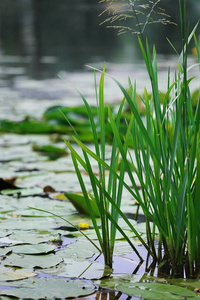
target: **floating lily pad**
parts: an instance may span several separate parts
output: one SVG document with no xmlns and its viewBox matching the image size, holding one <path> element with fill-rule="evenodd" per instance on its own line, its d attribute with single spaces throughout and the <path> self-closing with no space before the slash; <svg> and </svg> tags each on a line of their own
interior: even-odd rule
<svg viewBox="0 0 200 300">
<path fill-rule="evenodd" d="M 34 119 L 30 120 L 23 120 L 18 122 L 9 120 L 0 120 L 0 132 L 20 133 L 21 134 L 26 133 L 24 134 L 31 133 L 37 134 L 48 133 L 66 133 L 66 126 L 62 125 L 57 125 L 51 124 L 47 122 L 41 121 L 35 120 L 37 119 Z"/>
<path fill-rule="evenodd" d="M 168 282 L 175 285 L 183 287 L 186 287 L 192 290 L 194 290 L 196 288 L 200 288 L 200 280 L 198 279 L 186 279 L 180 278 L 177 278 L 173 279 L 168 279 Z"/>
<path fill-rule="evenodd" d="M 43 189 L 36 187 L 31 187 L 33 188 L 16 189 L 18 190 L 14 189 L 9 189 L 1 191 L 2 194 L 7 195 L 14 195 L 16 194 L 20 196 L 21 197 L 33 196 L 37 195 L 41 195 L 43 193 Z"/>
<path fill-rule="evenodd" d="M 185 288 L 180 287 L 173 285 L 158 283 L 129 283 L 125 283 L 117 284 L 116 289 L 120 291 L 136 297 L 140 297 L 145 300 L 166 300 L 173 299 L 180 300 L 185 298 L 183 297 L 192 296 L 196 296 L 195 292 L 193 292 Z"/>
<path fill-rule="evenodd" d="M 116 289 L 117 285 L 122 283 L 127 283 L 130 285 L 135 282 L 139 282 L 143 275 L 123 274 L 113 274 L 108 278 L 102 278 L 101 280 L 97 280 L 93 281 L 96 282 L 94 283 L 102 287 L 113 289 Z"/>
<path fill-rule="evenodd" d="M 63 276 L 87 279 L 95 279 L 102 278 L 102 277 L 110 275 L 112 273 L 112 269 L 109 268 L 100 263 L 86 260 L 79 258 L 64 258 L 64 263 L 61 263 L 57 268 L 45 269 L 43 272 L 47 274 L 59 276 Z"/>
<path fill-rule="evenodd" d="M 43 255 L 21 255 L 13 254 L 9 256 L 8 256 L 4 261 L 5 266 L 10 266 L 23 268 L 27 269 L 36 268 L 49 268 L 58 265 L 61 261 L 62 263 L 62 258 L 53 254 Z"/>
<path fill-rule="evenodd" d="M 68 124 L 63 114 L 69 119 L 71 123 L 76 124 L 81 122 L 81 124 L 89 125 L 88 116 L 87 110 L 85 106 L 83 105 L 73 107 L 69 107 L 61 106 L 56 105 L 56 106 L 49 107 L 44 113 L 43 116 L 44 119 L 49 121 L 50 119 L 51 121 L 53 120 L 58 122 L 56 123 L 65 124 L 69 125 Z M 97 112 L 97 107 L 93 106 L 90 106 L 93 116 L 97 115 L 98 111 Z M 62 114 L 61 112 L 62 110 Z"/>
<path fill-rule="evenodd" d="M 7 248 L 0 248 L 0 257 L 7 255 L 10 251 L 11 253 L 11 249 Z"/>
<path fill-rule="evenodd" d="M 20 269 L 16 269 L 8 267 L 0 266 L 0 281 L 10 281 L 22 279 L 30 277 L 36 276 L 36 273 L 31 270 Z"/>
<path fill-rule="evenodd" d="M 66 249 L 58 251 L 56 254 L 58 256 L 64 258 L 88 258 L 92 257 L 95 253 L 95 252 L 88 249 L 81 248 L 73 247 L 68 246 Z"/>
<path fill-rule="evenodd" d="M 55 223 L 53 218 L 49 218 L 47 216 L 44 220 L 44 218 L 39 219 L 37 223 L 35 218 L 12 218 L 5 220 L 2 222 L 0 224 L 1 229 L 25 230 L 47 230 L 56 227 Z"/>
<path fill-rule="evenodd" d="M 22 299 L 35 299 L 33 300 L 42 299 L 56 299 L 75 298 L 81 296 L 85 296 L 91 294 L 95 291 L 95 286 L 91 282 L 80 280 L 75 280 L 64 278 L 39 278 L 35 277 L 34 279 L 20 281 L 13 284 L 12 288 L 8 289 L 1 287 L 0 295 L 4 295 L 16 297 Z"/>
<path fill-rule="evenodd" d="M 14 253 L 23 254 L 31 255 L 32 254 L 46 254 L 54 251 L 55 250 L 55 246 L 46 244 L 33 244 L 31 245 L 24 245 L 14 246 L 10 247 Z"/>
<path fill-rule="evenodd" d="M 16 233 L 9 236 L 7 240 L 7 243 L 14 244 L 38 244 L 40 243 L 49 241 L 50 237 L 49 235 L 44 235 L 37 233 L 29 232 L 17 233 L 16 231 Z M 0 241 L 1 242 L 2 242 L 1 238 Z"/>
<path fill-rule="evenodd" d="M 33 151 L 39 152 L 40 153 L 44 155 L 46 155 L 51 159 L 56 159 L 62 156 L 66 156 L 68 154 L 66 150 L 67 149 L 65 149 L 51 145 L 39 145 L 35 143 L 32 146 Z"/>
</svg>

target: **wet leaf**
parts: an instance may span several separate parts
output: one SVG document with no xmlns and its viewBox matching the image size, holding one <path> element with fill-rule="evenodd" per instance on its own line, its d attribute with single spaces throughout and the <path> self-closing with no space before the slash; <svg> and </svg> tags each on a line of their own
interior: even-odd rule
<svg viewBox="0 0 200 300">
<path fill-rule="evenodd" d="M 0 266 L 0 281 L 10 281 L 22 279 L 30 277 L 36 276 L 36 273 L 30 270 L 20 269 L 16 269 L 8 267 Z"/>
<path fill-rule="evenodd" d="M 24 254 L 30 255 L 33 254 L 46 254 L 54 251 L 55 250 L 55 246 L 46 244 L 35 244 L 30 245 L 14 246 L 10 247 L 11 250 L 12 248 L 13 253 Z"/>
<path fill-rule="evenodd" d="M 72 298 L 89 295 L 95 291 L 95 286 L 91 282 L 80 280 L 75 280 L 64 278 L 39 278 L 35 277 L 34 279 L 28 280 L 24 280 L 19 282 L 13 283 L 15 288 L 7 289 L 3 289 L 1 286 L 0 295 L 14 296 L 21 299 L 35 299 L 33 300 L 42 299 L 48 299 L 50 300 L 55 298 L 58 299 L 68 298 Z"/>
</svg>

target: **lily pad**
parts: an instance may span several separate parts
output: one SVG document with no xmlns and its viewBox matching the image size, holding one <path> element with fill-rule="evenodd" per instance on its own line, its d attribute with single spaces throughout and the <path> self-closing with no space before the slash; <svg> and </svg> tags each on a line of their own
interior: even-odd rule
<svg viewBox="0 0 200 300">
<path fill-rule="evenodd" d="M 0 257 L 1 257 L 6 255 L 10 252 L 12 251 L 8 248 L 0 248 Z"/>
<path fill-rule="evenodd" d="M 65 149 L 51 145 L 39 145 L 35 143 L 33 143 L 32 147 L 33 151 L 39 152 L 40 153 L 44 155 L 47 155 L 50 159 L 54 159 L 58 158 L 62 156 L 66 156 L 68 154 L 66 150 L 67 149 Z"/>
<path fill-rule="evenodd" d="M 36 273 L 31 270 L 20 269 L 16 269 L 8 267 L 0 266 L 0 281 L 10 281 L 22 279 L 30 277 L 36 276 Z"/>
<path fill-rule="evenodd" d="M 37 119 L 34 119 L 30 120 L 23 120 L 18 122 L 14 121 L 6 120 L 1 120 L 0 123 L 0 132 L 5 132 L 25 134 L 32 133 L 36 134 L 49 133 L 66 133 L 66 126 L 62 125 L 57 125 L 51 124 L 47 122 L 41 121 L 35 120 Z"/>
<path fill-rule="evenodd" d="M 108 278 L 102 278 L 101 280 L 97 280 L 93 281 L 96 282 L 94 283 L 102 287 L 113 289 L 116 289 L 117 285 L 122 283 L 127 283 L 130 285 L 135 282 L 139 282 L 143 275 L 127 274 L 113 274 Z"/>
<path fill-rule="evenodd" d="M 87 279 L 98 279 L 111 274 L 113 270 L 109 268 L 104 266 L 104 264 L 96 262 L 86 260 L 79 258 L 64 258 L 64 263 L 62 263 L 56 268 L 46 269 L 45 268 L 44 273 L 52 275 L 61 276 L 73 277 Z"/>
<path fill-rule="evenodd" d="M 25 245 L 13 246 L 9 248 L 12 249 L 13 253 L 24 254 L 28 255 L 35 254 L 46 254 L 54 251 L 55 250 L 55 246 L 46 244 L 34 244 L 30 245 Z"/>
<path fill-rule="evenodd" d="M 13 218 L 8 219 L 3 222 L 0 223 L 0 225 L 1 229 L 24 230 L 45 230 L 43 229 L 47 230 L 55 227 L 55 223 L 53 218 L 49 218 L 47 217 L 44 219 L 39 219 L 37 223 L 35 218 Z"/>
<path fill-rule="evenodd" d="M 69 200 L 80 213 L 84 214 L 89 215 L 88 207 L 87 206 L 86 201 L 82 193 L 65 193 L 66 196 Z M 88 194 L 92 209 L 94 213 L 95 217 L 99 217 L 100 216 L 98 208 L 96 203 L 94 199 Z"/>
<path fill-rule="evenodd" d="M 8 256 L 4 261 L 5 266 L 10 266 L 23 268 L 27 269 L 36 268 L 49 268 L 58 265 L 61 261 L 62 263 L 62 258 L 53 254 L 45 255 L 23 255 L 13 254 L 9 256 Z"/>
<path fill-rule="evenodd" d="M 91 251 L 88 249 L 80 248 L 76 248 L 75 250 L 75 247 L 71 248 L 70 247 L 69 245 L 66 249 L 58 251 L 56 254 L 58 256 L 64 258 L 88 258 L 92 257 L 95 253 L 96 252 Z"/>
<path fill-rule="evenodd" d="M 10 237 L 12 240 L 14 244 L 38 244 L 44 242 L 48 242 L 50 238 L 50 236 L 45 234 L 41 234 L 32 232 L 19 232 L 21 233 L 16 233 L 11 235 Z"/>
<path fill-rule="evenodd" d="M 95 291 L 95 286 L 91 282 L 80 280 L 79 279 L 75 280 L 64 278 L 40 278 L 36 277 L 30 280 L 29 279 L 14 283 L 11 289 L 4 289 L 1 286 L 0 295 L 4 295 L 16 297 L 22 299 L 35 299 L 33 300 L 42 299 L 47 299 L 49 300 L 54 299 L 58 299 L 75 298 L 81 296 L 85 296 L 91 294 Z"/>
<path fill-rule="evenodd" d="M 57 105 L 55 106 L 50 107 L 44 112 L 43 117 L 44 119 L 49 121 L 49 120 L 53 121 L 52 120 L 56 121 L 61 124 L 65 124 L 66 126 L 66 120 L 63 114 L 69 119 L 71 123 L 76 124 L 78 123 L 79 124 L 81 118 L 81 124 L 88 125 L 89 125 L 88 116 L 87 110 L 85 106 L 83 105 L 73 107 L 69 107 L 59 106 Z M 95 106 L 90 106 L 93 116 L 98 114 L 97 107 Z M 62 110 L 62 114 L 61 112 Z"/>
<path fill-rule="evenodd" d="M 14 195 L 16 194 L 20 196 L 20 197 L 24 197 L 37 195 L 41 195 L 43 193 L 43 189 L 36 187 L 31 187 L 33 188 L 16 189 L 18 190 L 14 189 L 6 189 L 0 192 L 5 195 Z"/>
<path fill-rule="evenodd" d="M 180 300 L 185 298 L 183 297 L 192 296 L 196 296 L 195 292 L 193 292 L 185 288 L 180 287 L 173 285 L 158 283 L 131 283 L 131 284 L 126 282 L 126 283 L 117 284 L 116 289 L 120 291 L 136 297 L 140 297 L 145 300 L 168 300 L 173 299 Z"/>
</svg>

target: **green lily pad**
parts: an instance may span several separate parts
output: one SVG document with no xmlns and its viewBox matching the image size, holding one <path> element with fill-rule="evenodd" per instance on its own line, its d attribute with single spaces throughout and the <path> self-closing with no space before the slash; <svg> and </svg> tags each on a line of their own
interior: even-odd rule
<svg viewBox="0 0 200 300">
<path fill-rule="evenodd" d="M 62 258 L 54 254 L 42 255 L 23 255 L 13 254 L 9 256 L 4 260 L 4 265 L 7 266 L 18 267 L 27 269 L 36 268 L 49 268 L 58 265 L 61 261 L 62 263 Z"/>
<path fill-rule="evenodd" d="M 11 249 L 7 248 L 0 248 L 0 257 L 7 255 L 10 251 L 11 253 Z"/>
<path fill-rule="evenodd" d="M 180 278 L 177 278 L 173 279 L 168 279 L 168 282 L 175 285 L 183 287 L 186 287 L 192 290 L 194 290 L 196 288 L 200 288 L 200 280 L 198 279 L 186 279 Z"/>
<path fill-rule="evenodd" d="M 88 258 L 92 257 L 95 253 L 94 251 L 90 251 L 89 249 L 79 248 L 75 248 L 78 246 L 71 248 L 70 249 L 70 244 L 66 249 L 58 251 L 56 254 L 58 256 L 64 258 Z"/>
<path fill-rule="evenodd" d="M 116 289 L 117 285 L 122 283 L 129 283 L 129 285 L 130 285 L 135 282 L 139 282 L 143 275 L 123 274 L 113 274 L 108 278 L 103 278 L 99 280 L 94 280 L 95 284 L 99 285 L 99 286 L 112 289 Z"/>
<path fill-rule="evenodd" d="M 51 159 L 56 159 L 62 156 L 66 156 L 68 154 L 66 150 L 66 149 L 54 146 L 55 145 L 39 145 L 35 143 L 33 143 L 32 147 L 33 151 L 35 151 L 40 153 L 44 155 L 46 155 Z"/>
<path fill-rule="evenodd" d="M 64 258 L 64 263 L 61 263 L 57 268 L 45 269 L 43 272 L 47 274 L 59 276 L 64 276 L 76 278 L 91 279 L 95 279 L 102 278 L 102 277 L 110 275 L 112 273 L 112 269 L 109 268 L 104 266 L 105 265 L 97 262 L 91 261 L 90 261 L 79 258 Z"/>
<path fill-rule="evenodd" d="M 86 201 L 82 193 L 65 193 L 66 196 L 69 200 L 74 206 L 78 211 L 79 212 L 83 214 L 89 215 L 88 207 L 87 206 Z M 99 217 L 100 216 L 99 211 L 97 205 L 95 201 L 91 196 L 92 195 L 88 194 L 92 209 L 94 213 L 95 217 Z"/>
<path fill-rule="evenodd" d="M 22 279 L 30 277 L 36 276 L 36 273 L 31 270 L 20 269 L 16 269 L 8 267 L 0 266 L 0 281 L 10 281 Z"/>
<path fill-rule="evenodd" d="M 44 242 L 48 242 L 50 238 L 50 236 L 45 234 L 41 234 L 32 232 L 24 232 L 16 233 L 16 231 L 14 235 L 13 233 L 10 237 L 13 241 L 16 245 L 16 243 L 21 244 L 38 244 Z"/>
<path fill-rule="evenodd" d="M 56 121 L 61 124 L 67 124 L 66 121 L 65 116 L 64 118 L 63 114 L 69 119 L 71 123 L 79 124 L 81 117 L 82 119 L 82 120 L 81 124 L 85 124 L 89 125 L 88 119 L 88 115 L 86 107 L 83 105 L 73 107 L 69 107 L 59 106 L 58 105 L 50 107 L 44 112 L 43 117 L 44 119 L 49 121 L 49 120 L 53 121 L 52 120 Z M 97 112 L 97 107 L 93 106 L 90 106 L 93 116 L 96 115 L 97 115 L 98 111 Z M 61 110 L 62 112 L 62 113 L 60 112 Z"/>
<path fill-rule="evenodd" d="M 125 283 L 117 284 L 116 289 L 120 291 L 136 297 L 140 297 L 145 300 L 166 300 L 173 299 L 180 300 L 185 298 L 183 297 L 191 296 L 195 296 L 196 294 L 188 289 L 173 285 L 158 283 L 129 283 Z"/>
<path fill-rule="evenodd" d="M 55 250 L 55 246 L 46 244 L 33 244 L 31 245 L 25 245 L 13 246 L 9 248 L 13 250 L 12 251 L 13 253 L 24 254 L 28 255 L 35 254 L 46 254 L 54 251 Z"/>
<path fill-rule="evenodd" d="M 33 300 L 42 299 L 58 299 L 75 298 L 81 296 L 85 296 L 91 294 L 95 291 L 95 286 L 91 282 L 80 280 L 75 280 L 64 278 L 39 278 L 35 277 L 34 279 L 29 280 L 29 279 L 14 283 L 11 289 L 4 289 L 1 286 L 0 295 L 11 296 L 16 297 L 22 299 L 35 299 Z"/>
<path fill-rule="evenodd" d="M 3 222 L 0 222 L 0 226 L 2 229 L 23 230 L 27 231 L 28 230 L 47 230 L 56 227 L 56 225 L 53 218 L 49 218 L 48 217 L 39 219 L 37 223 L 35 218 L 12 218 L 8 219 Z"/>
<path fill-rule="evenodd" d="M 6 120 L 1 120 L 0 123 L 0 132 L 6 132 L 23 134 L 32 133 L 36 134 L 49 133 L 66 133 L 66 126 L 62 125 L 57 125 L 51 124 L 47 122 L 41 121 L 35 120 L 37 119 L 34 119 L 30 120 L 23 120 L 18 122 L 14 121 Z"/>
<path fill-rule="evenodd" d="M 43 193 L 43 189 L 36 187 L 31 187 L 33 188 L 28 188 L 16 189 L 18 190 L 14 189 L 9 189 L 1 191 L 2 194 L 7 195 L 16 195 L 16 194 L 20 196 L 21 197 L 33 196 L 37 195 L 41 195 Z"/>
</svg>

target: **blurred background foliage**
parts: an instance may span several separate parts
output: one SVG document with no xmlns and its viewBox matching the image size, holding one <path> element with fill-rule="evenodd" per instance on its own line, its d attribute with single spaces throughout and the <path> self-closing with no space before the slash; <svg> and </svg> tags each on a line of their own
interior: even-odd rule
<svg viewBox="0 0 200 300">
<path fill-rule="evenodd" d="M 30 75 L 34 77 L 49 77 L 54 76 L 61 70 L 70 71 L 82 69 L 86 63 L 98 63 L 104 61 L 122 63 L 130 63 L 141 57 L 137 42 L 137 36 L 132 34 L 117 35 L 117 31 L 113 29 L 107 29 L 105 24 L 98 26 L 106 17 L 106 15 L 98 16 L 104 9 L 105 3 L 99 4 L 99 0 L 13 0 L 0 0 L 0 53 L 5 56 L 18 56 L 23 57 L 26 62 L 31 64 Z M 145 33 L 148 37 L 151 43 L 156 45 L 157 52 L 161 54 L 170 54 L 175 52 L 166 40 L 167 36 L 179 52 L 181 45 L 177 38 L 179 36 L 180 26 L 156 24 L 150 24 L 146 29 Z M 179 19 L 178 0 L 162 0 L 159 4 L 171 17 L 171 21 L 179 24 Z M 190 21 L 190 28 L 192 28 L 199 18 L 200 4 L 198 0 L 188 0 L 188 18 Z M 126 23 L 128 26 L 133 24 Z"/>
</svg>

